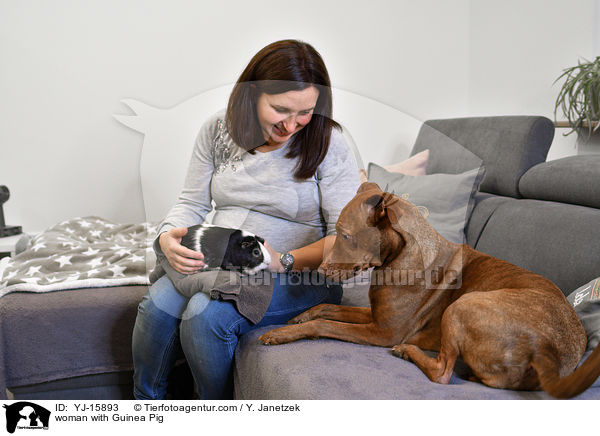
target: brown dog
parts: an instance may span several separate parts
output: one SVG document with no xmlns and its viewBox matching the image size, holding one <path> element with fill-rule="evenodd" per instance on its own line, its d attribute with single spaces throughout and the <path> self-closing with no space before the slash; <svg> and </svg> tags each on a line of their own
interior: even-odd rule
<svg viewBox="0 0 600 436">
<path fill-rule="evenodd" d="M 364 183 L 342 211 L 337 224 L 337 236 L 332 249 L 320 268 L 329 279 L 344 280 L 364 269 L 374 266 L 369 293 L 371 308 L 350 307 L 324 304 L 317 306 L 289 321 L 291 325 L 269 331 L 258 339 L 265 344 L 281 344 L 304 338 L 326 337 L 357 343 L 393 347 L 394 354 L 414 362 L 433 382 L 448 384 L 456 361 L 460 355 L 473 372 L 474 378 L 492 387 L 525 390 L 543 389 L 555 397 L 566 398 L 582 393 L 600 374 L 600 346 L 596 348 L 583 365 L 575 370 L 586 348 L 586 334 L 576 314 L 561 291 L 546 278 L 475 250 L 466 245 L 451 243 L 438 234 L 411 203 L 391 194 L 382 192 L 374 183 Z M 437 358 L 428 357 L 422 349 L 439 351 Z"/>
</svg>

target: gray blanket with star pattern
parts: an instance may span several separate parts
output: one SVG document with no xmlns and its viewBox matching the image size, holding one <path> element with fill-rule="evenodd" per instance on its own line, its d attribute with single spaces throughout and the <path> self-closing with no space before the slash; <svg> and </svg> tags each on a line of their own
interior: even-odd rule
<svg viewBox="0 0 600 436">
<path fill-rule="evenodd" d="M 65 221 L 41 233 L 34 238 L 29 248 L 12 258 L 4 258 L 0 260 L 0 297 L 12 292 L 22 291 L 31 292 L 44 292 L 82 288 L 149 284 L 148 276 L 155 264 L 156 257 L 152 248 L 152 243 L 156 236 L 156 225 L 146 223 L 138 224 L 116 224 L 98 217 L 84 217 Z"/>
</svg>

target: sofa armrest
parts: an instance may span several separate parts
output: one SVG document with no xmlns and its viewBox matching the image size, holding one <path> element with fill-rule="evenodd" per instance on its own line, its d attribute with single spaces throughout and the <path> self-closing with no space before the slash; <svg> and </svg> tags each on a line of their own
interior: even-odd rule
<svg viewBox="0 0 600 436">
<path fill-rule="evenodd" d="M 542 163 L 531 168 L 522 176 L 519 182 L 519 191 L 524 198 L 553 201 L 588 206 L 600 209 L 600 155 L 578 155 Z"/>
</svg>

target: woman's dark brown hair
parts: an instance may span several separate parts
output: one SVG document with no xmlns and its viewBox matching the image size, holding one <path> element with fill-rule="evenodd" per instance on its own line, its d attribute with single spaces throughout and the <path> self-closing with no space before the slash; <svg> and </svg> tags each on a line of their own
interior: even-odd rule
<svg viewBox="0 0 600 436">
<path fill-rule="evenodd" d="M 320 54 L 309 44 L 295 40 L 281 40 L 264 47 L 255 55 L 240 76 L 234 87 L 229 99 L 226 116 L 227 128 L 233 140 L 239 145 L 252 153 L 255 148 L 266 143 L 258 120 L 256 106 L 258 97 L 263 93 L 272 95 L 294 90 L 304 90 L 312 85 L 320 91 L 310 122 L 292 137 L 286 158 L 299 158 L 293 176 L 298 179 L 306 179 L 312 177 L 328 152 L 332 126 L 341 130 L 341 126 L 332 119 L 332 95 L 329 76 Z"/>
</svg>

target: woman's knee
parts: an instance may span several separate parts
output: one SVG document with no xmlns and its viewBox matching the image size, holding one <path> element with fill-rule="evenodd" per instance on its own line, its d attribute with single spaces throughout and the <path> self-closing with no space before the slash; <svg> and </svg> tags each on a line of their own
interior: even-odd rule
<svg viewBox="0 0 600 436">
<path fill-rule="evenodd" d="M 187 303 L 187 305 L 182 315 L 182 320 L 188 320 L 198 316 L 202 314 L 206 309 L 211 301 L 210 297 L 206 293 L 199 292 L 192 296 Z"/>
<path fill-rule="evenodd" d="M 238 334 L 240 325 L 244 322 L 243 316 L 239 314 L 233 303 L 225 301 L 210 299 L 206 294 L 198 293 L 191 298 L 183 315 L 182 324 L 182 330 L 187 330 L 196 337 L 203 335 L 207 335 L 216 336 L 225 340 L 231 339 L 231 337 Z"/>
<path fill-rule="evenodd" d="M 188 299 L 177 291 L 169 278 L 165 275 L 158 280 L 150 287 L 149 291 L 143 298 L 138 307 L 138 313 L 148 313 L 154 310 L 157 310 L 174 318 L 181 319 L 182 314 L 188 304 Z"/>
</svg>

